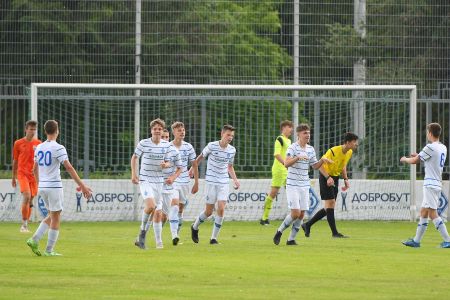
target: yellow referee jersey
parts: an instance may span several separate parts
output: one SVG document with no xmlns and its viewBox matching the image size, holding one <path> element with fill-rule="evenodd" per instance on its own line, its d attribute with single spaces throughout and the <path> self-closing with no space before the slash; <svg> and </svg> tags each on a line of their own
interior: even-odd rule
<svg viewBox="0 0 450 300">
<path fill-rule="evenodd" d="M 283 135 L 279 135 L 275 141 L 274 148 L 274 156 L 278 154 L 285 160 L 288 147 L 291 145 L 291 140 Z M 282 172 L 287 171 L 286 167 L 282 164 L 275 158 L 274 157 L 274 162 L 272 167 L 272 171 L 280 171 Z"/>
<path fill-rule="evenodd" d="M 327 163 L 323 164 L 323 167 L 327 172 L 330 176 L 339 176 L 341 173 L 344 167 L 346 166 L 352 155 L 353 151 L 350 149 L 344 154 L 343 152 L 342 145 L 341 145 L 330 148 L 322 157 L 327 158 L 333 161 L 332 165 Z"/>
</svg>

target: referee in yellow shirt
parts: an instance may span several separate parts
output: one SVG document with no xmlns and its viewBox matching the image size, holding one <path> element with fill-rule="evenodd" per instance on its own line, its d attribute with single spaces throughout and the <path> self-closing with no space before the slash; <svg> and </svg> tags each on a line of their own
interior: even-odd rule
<svg viewBox="0 0 450 300">
<path fill-rule="evenodd" d="M 323 157 L 332 160 L 333 164 L 324 164 L 320 169 L 319 183 L 320 187 L 320 194 L 323 201 L 324 208 L 320 210 L 307 222 L 301 225 L 306 237 L 309 237 L 311 228 L 316 222 L 326 216 L 330 228 L 332 232 L 332 237 L 337 238 L 344 238 L 348 237 L 337 231 L 335 221 L 334 210 L 336 203 L 336 199 L 338 192 L 339 177 L 341 174 L 345 185 L 342 189 L 344 191 L 350 187 L 346 167 L 353 153 L 358 148 L 358 136 L 351 132 L 344 134 L 344 141 L 343 145 L 336 146 L 329 149 Z"/>
<path fill-rule="evenodd" d="M 280 123 L 280 128 L 281 134 L 276 138 L 274 146 L 274 162 L 272 168 L 272 176 L 271 189 L 267 196 L 265 200 L 264 209 L 263 215 L 260 221 L 260 225 L 269 225 L 269 215 L 272 208 L 273 199 L 277 196 L 279 190 L 282 186 L 286 186 L 287 169 L 284 165 L 287 150 L 291 143 L 290 137 L 292 133 L 293 128 L 293 124 L 290 120 L 285 120 Z"/>
</svg>

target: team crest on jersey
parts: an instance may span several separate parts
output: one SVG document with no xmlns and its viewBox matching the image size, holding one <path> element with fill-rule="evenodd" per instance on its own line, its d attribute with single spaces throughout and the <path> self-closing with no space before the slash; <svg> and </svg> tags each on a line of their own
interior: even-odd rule
<svg viewBox="0 0 450 300">
<path fill-rule="evenodd" d="M 183 155 L 186 156 L 187 154 L 187 150 L 183 150 Z"/>
<path fill-rule="evenodd" d="M 230 158 L 231 156 L 231 154 L 229 153 L 227 153 L 227 158 Z"/>
</svg>

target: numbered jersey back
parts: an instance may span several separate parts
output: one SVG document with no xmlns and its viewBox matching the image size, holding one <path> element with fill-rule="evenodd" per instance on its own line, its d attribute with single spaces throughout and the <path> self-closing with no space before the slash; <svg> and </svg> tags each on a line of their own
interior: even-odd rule
<svg viewBox="0 0 450 300">
<path fill-rule="evenodd" d="M 425 167 L 425 171 L 424 186 L 435 188 L 442 188 L 442 176 L 443 168 L 445 164 L 447 154 L 447 150 L 446 146 L 438 142 L 427 144 L 419 154 L 419 158 L 424 162 Z"/>
<path fill-rule="evenodd" d="M 66 148 L 55 141 L 46 141 L 39 145 L 38 145 L 35 151 L 35 161 L 38 165 L 39 169 L 39 188 L 62 188 L 62 185 L 60 173 L 60 164 L 69 159 L 68 158 Z"/>
</svg>

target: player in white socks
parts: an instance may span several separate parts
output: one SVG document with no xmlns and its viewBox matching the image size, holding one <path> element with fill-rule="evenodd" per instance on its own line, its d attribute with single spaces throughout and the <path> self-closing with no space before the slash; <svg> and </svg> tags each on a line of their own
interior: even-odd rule
<svg viewBox="0 0 450 300">
<path fill-rule="evenodd" d="M 179 243 L 178 231 L 178 198 L 178 192 L 175 188 L 175 182 L 171 184 L 164 183 L 163 188 L 163 207 L 162 212 L 168 217 L 170 225 L 170 229 L 172 237 L 172 242 L 175 247 Z M 165 180 L 171 176 L 175 176 L 177 179 L 182 172 L 183 168 L 180 154 L 177 148 L 170 142 L 171 147 L 167 157 L 168 167 L 163 170 Z"/>
<path fill-rule="evenodd" d="M 160 119 L 156 119 L 150 122 L 151 138 L 141 140 L 137 146 L 131 160 L 131 179 L 134 184 L 139 184 L 141 193 L 144 200 L 144 207 L 141 220 L 140 233 L 134 244 L 142 249 L 146 249 L 145 243 L 146 231 L 146 226 L 149 220 L 149 216 L 153 213 L 153 226 L 156 244 L 156 248 L 161 249 L 163 246 L 161 234 L 162 230 L 162 215 L 161 211 L 162 207 L 162 196 L 163 184 L 172 184 L 176 177 L 176 173 L 164 179 L 163 169 L 170 167 L 170 155 L 177 151 L 168 142 L 161 139 L 162 134 L 165 127 L 165 122 Z M 137 174 L 137 163 L 141 157 L 139 176 Z"/>
<path fill-rule="evenodd" d="M 417 164 L 422 161 L 425 167 L 425 174 L 423 190 L 423 199 L 420 214 L 420 219 L 416 231 L 415 237 L 402 242 L 405 246 L 414 247 L 420 247 L 420 243 L 425 232 L 428 226 L 428 219 L 430 218 L 441 235 L 444 241 L 439 245 L 443 248 L 450 248 L 450 238 L 447 230 L 445 224 L 437 212 L 442 186 L 442 174 L 447 154 L 447 150 L 446 146 L 440 143 L 441 127 L 438 123 L 431 123 L 427 125 L 427 139 L 430 143 L 425 146 L 419 154 L 415 153 L 411 154 L 408 158 L 404 156 L 400 159 L 401 162 L 409 164 Z"/>
<path fill-rule="evenodd" d="M 62 255 L 54 251 L 54 247 L 58 239 L 60 224 L 60 215 L 63 209 L 63 188 L 60 173 L 60 164 L 63 164 L 68 173 L 79 186 L 85 198 L 90 198 L 92 193 L 91 189 L 82 182 L 77 173 L 69 161 L 65 147 L 56 142 L 59 132 L 58 123 L 53 120 L 48 120 L 44 125 L 44 129 L 48 139 L 43 143 L 38 145 L 35 150 L 35 158 L 34 173 L 35 177 L 38 182 L 38 194 L 44 201 L 49 211 L 48 216 L 42 220 L 38 228 L 32 237 L 27 240 L 27 244 L 36 255 L 53 256 L 59 256 Z M 43 253 L 39 250 L 38 243 L 48 229 L 48 239 L 46 248 Z"/>
<path fill-rule="evenodd" d="M 308 172 L 310 166 L 314 169 L 319 169 L 323 163 L 332 163 L 332 161 L 326 158 L 322 158 L 317 160 L 314 148 L 308 144 L 310 140 L 310 128 L 308 124 L 299 124 L 296 129 L 298 141 L 290 145 L 287 150 L 286 155 L 285 165 L 288 169 L 288 173 L 286 183 L 286 192 L 288 204 L 290 212 L 279 227 L 272 241 L 277 245 L 280 243 L 282 232 L 292 224 L 291 234 L 287 240 L 287 245 L 297 245 L 295 238 L 301 226 L 305 211 L 309 209 L 309 198 L 310 180 Z"/>
<path fill-rule="evenodd" d="M 238 189 L 240 185 L 235 173 L 233 165 L 236 149 L 230 144 L 233 139 L 235 128 L 230 125 L 224 125 L 221 132 L 221 140 L 209 143 L 193 163 L 194 175 L 198 170 L 198 165 L 204 158 L 208 157 L 205 181 L 206 181 L 205 190 L 206 201 L 205 210 L 199 215 L 191 226 L 191 235 L 192 239 L 195 243 L 199 243 L 198 231 L 199 233 L 199 225 L 205 221 L 212 213 L 217 202 L 216 214 L 214 221 L 212 235 L 210 240 L 210 244 L 218 244 L 217 237 L 223 222 L 224 210 L 228 199 L 229 191 L 229 177 L 230 175 L 234 183 L 234 188 Z"/>
<path fill-rule="evenodd" d="M 192 164 L 196 158 L 196 154 L 193 146 L 189 143 L 184 141 L 185 135 L 185 128 L 183 122 L 174 122 L 171 127 L 174 138 L 171 144 L 177 149 L 180 154 L 182 165 L 182 171 L 181 175 L 177 177 L 173 185 L 174 189 L 173 195 L 170 204 L 170 208 L 169 217 L 172 235 L 178 235 L 182 225 L 183 215 L 184 209 L 188 203 L 188 199 L 190 183 L 190 178 L 188 168 L 188 166 Z M 190 193 L 194 194 L 198 191 L 198 171 L 194 176 L 194 184 Z"/>
</svg>

